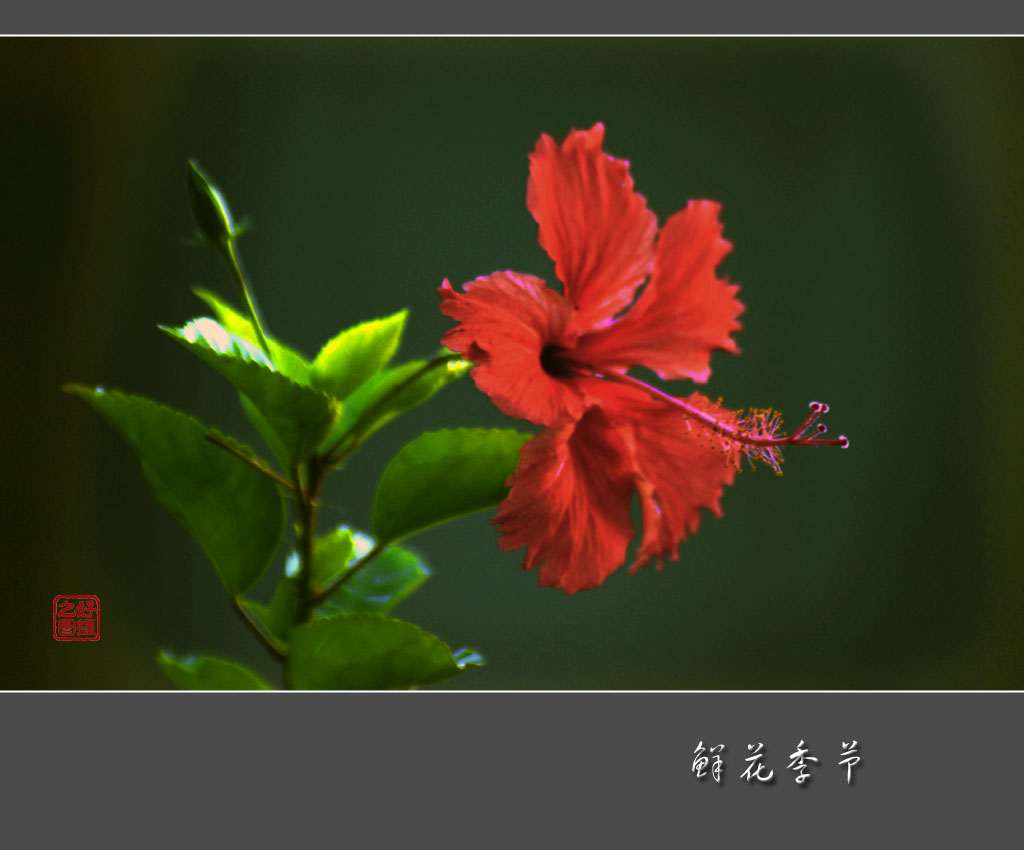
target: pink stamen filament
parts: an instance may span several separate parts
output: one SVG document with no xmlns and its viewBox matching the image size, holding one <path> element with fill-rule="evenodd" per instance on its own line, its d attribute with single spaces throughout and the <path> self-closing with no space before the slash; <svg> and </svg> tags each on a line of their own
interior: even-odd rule
<svg viewBox="0 0 1024 850">
<path fill-rule="evenodd" d="M 761 447 L 778 447 L 790 445 L 848 447 L 850 441 L 844 436 L 824 439 L 819 436 L 828 430 L 823 423 L 819 423 L 810 434 L 804 433 L 814 426 L 817 419 L 829 410 L 827 403 L 810 402 L 811 413 L 792 434 L 780 437 L 758 436 L 742 429 L 718 421 L 714 416 L 624 373 L 612 371 L 602 373 L 592 372 L 593 375 L 639 389 L 662 401 L 666 402 L 717 433 L 742 444 Z"/>
</svg>

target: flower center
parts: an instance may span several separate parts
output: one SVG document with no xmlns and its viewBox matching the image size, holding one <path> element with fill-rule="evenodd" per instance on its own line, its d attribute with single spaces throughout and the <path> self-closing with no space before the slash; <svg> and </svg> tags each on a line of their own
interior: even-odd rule
<svg viewBox="0 0 1024 850">
<path fill-rule="evenodd" d="M 580 370 L 580 364 L 575 361 L 572 356 L 572 349 L 557 345 L 547 345 L 540 353 L 540 364 L 545 373 L 555 378 L 568 378 L 578 374 Z"/>
</svg>

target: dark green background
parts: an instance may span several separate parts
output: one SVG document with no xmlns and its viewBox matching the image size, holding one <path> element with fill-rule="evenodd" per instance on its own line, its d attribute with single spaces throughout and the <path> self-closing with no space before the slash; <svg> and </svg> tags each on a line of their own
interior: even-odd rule
<svg viewBox="0 0 1024 850">
<path fill-rule="evenodd" d="M 1020 536 L 1022 203 L 1024 48 L 1019 40 L 958 39 L 38 39 L 5 41 L 1 58 L 5 423 L 0 688 L 165 688 L 155 650 L 218 652 L 273 676 L 273 665 L 230 612 L 214 572 L 185 531 L 152 500 L 131 450 L 82 400 L 59 393 L 63 381 L 103 384 L 161 399 L 255 442 L 227 384 L 154 328 L 203 313 L 188 287 L 198 284 L 232 295 L 215 254 L 181 244 L 192 227 L 184 189 L 186 157 L 196 157 L 255 226 L 242 242 L 242 255 L 271 331 L 310 355 L 342 326 L 410 307 L 411 322 L 401 356 L 429 355 L 451 322 L 438 312 L 436 286 L 508 268 L 554 278 L 525 205 L 527 156 L 539 135 L 606 123 L 606 150 L 632 161 L 634 180 L 662 222 L 693 196 L 719 199 L 733 250 L 722 269 L 743 286 L 742 356 L 715 355 L 709 392 L 732 406 L 775 406 L 796 423 L 812 398 L 831 403 L 830 427 L 851 437 L 850 450 L 789 450 L 784 476 L 745 471 L 724 496 L 725 519 L 709 519 L 663 572 L 617 573 L 601 589 L 567 597 L 517 569 L 521 555 L 502 552 L 485 514 L 467 518 L 412 540 L 436 574 L 398 612 L 449 642 L 479 648 L 490 665 L 453 683 L 468 688 L 832 689 L 1021 688 L 1024 684 L 1024 601 Z M 367 526 L 376 476 L 399 447 L 426 427 L 511 425 L 468 380 L 379 434 L 328 492 L 325 520 Z M 50 603 L 58 593 L 95 593 L 102 599 L 103 639 L 92 645 L 54 642 Z"/>
</svg>

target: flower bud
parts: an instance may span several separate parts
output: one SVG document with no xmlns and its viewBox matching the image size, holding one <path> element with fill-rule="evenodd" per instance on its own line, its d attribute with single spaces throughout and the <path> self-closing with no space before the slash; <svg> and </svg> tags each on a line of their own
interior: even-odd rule
<svg viewBox="0 0 1024 850">
<path fill-rule="evenodd" d="M 215 248 L 225 249 L 240 232 L 235 226 L 226 201 L 220 191 L 208 178 L 195 161 L 189 159 L 188 166 L 187 188 L 190 203 L 199 232 L 203 239 Z"/>
</svg>

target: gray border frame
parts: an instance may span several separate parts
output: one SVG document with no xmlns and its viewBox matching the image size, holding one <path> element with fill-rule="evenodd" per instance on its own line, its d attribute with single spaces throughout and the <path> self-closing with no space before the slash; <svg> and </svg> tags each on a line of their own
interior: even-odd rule
<svg viewBox="0 0 1024 850">
<path fill-rule="evenodd" d="M 429 34 L 466 35 L 492 33 L 537 34 L 750 34 L 803 35 L 845 32 L 851 34 L 991 34 L 1024 32 L 1024 7 L 994 0 L 977 0 L 969 4 L 947 0 L 918 3 L 866 0 L 856 3 L 822 2 L 818 0 L 735 0 L 711 4 L 689 0 L 636 0 L 628 4 L 606 0 L 591 0 L 587 3 L 524 0 L 514 3 L 480 3 L 473 0 L 446 0 L 439 2 L 326 3 L 298 0 L 286 4 L 214 3 L 185 0 L 171 4 L 141 4 L 129 2 L 77 3 L 42 0 L 5 9 L 4 31 L 9 34 L 292 34 Z"/>
<path fill-rule="evenodd" d="M 876 837 L 886 846 L 979 846 L 988 834 L 1002 847 L 1018 829 L 1022 786 L 1020 730 L 1024 695 L 990 693 L 594 693 L 109 694 L 103 693 L 4 694 L 7 834 L 38 836 L 101 836 L 109 846 L 159 846 L 227 839 L 231 845 L 300 845 L 314 836 L 343 844 L 397 846 L 402 839 L 445 846 L 519 846 L 654 847 L 668 845 L 861 847 Z M 699 781 L 691 771 L 693 751 L 699 741 L 726 744 L 724 782 Z M 776 781 L 770 785 L 748 784 L 742 778 L 747 743 L 762 742 Z M 801 738 L 821 760 L 807 786 L 797 786 L 785 765 Z M 841 741 L 858 740 L 861 759 L 850 786 L 839 761 Z"/>
<path fill-rule="evenodd" d="M 708 841 L 734 847 L 742 839 L 762 845 L 861 847 L 868 841 L 959 846 L 1015 834 L 1023 784 L 1020 733 L 1024 697 L 1019 693 L 659 693 L 171 694 L 2 693 L 8 835 L 52 843 L 54 837 L 138 846 L 220 841 L 300 844 L 310 838 L 393 846 L 403 839 L 460 846 L 656 846 Z M 859 34 L 1024 32 L 1024 9 L 997 2 L 953 3 L 905 4 L 826 4 L 807 2 L 726 4 L 590 3 L 582 16 L 578 4 L 520 3 L 497 7 L 472 3 L 323 6 L 301 2 L 272 9 L 192 3 L 155 6 L 36 3 L 7 11 L 8 33 L 351 33 L 616 32 L 812 34 L 842 29 Z M 689 768 L 697 741 L 727 744 L 725 784 L 698 781 Z M 823 760 L 809 786 L 796 787 L 784 766 L 800 738 Z M 761 741 L 777 781 L 767 787 L 741 781 L 746 744 Z M 844 784 L 834 748 L 851 737 L 859 740 L 862 759 L 853 786 Z"/>
</svg>

